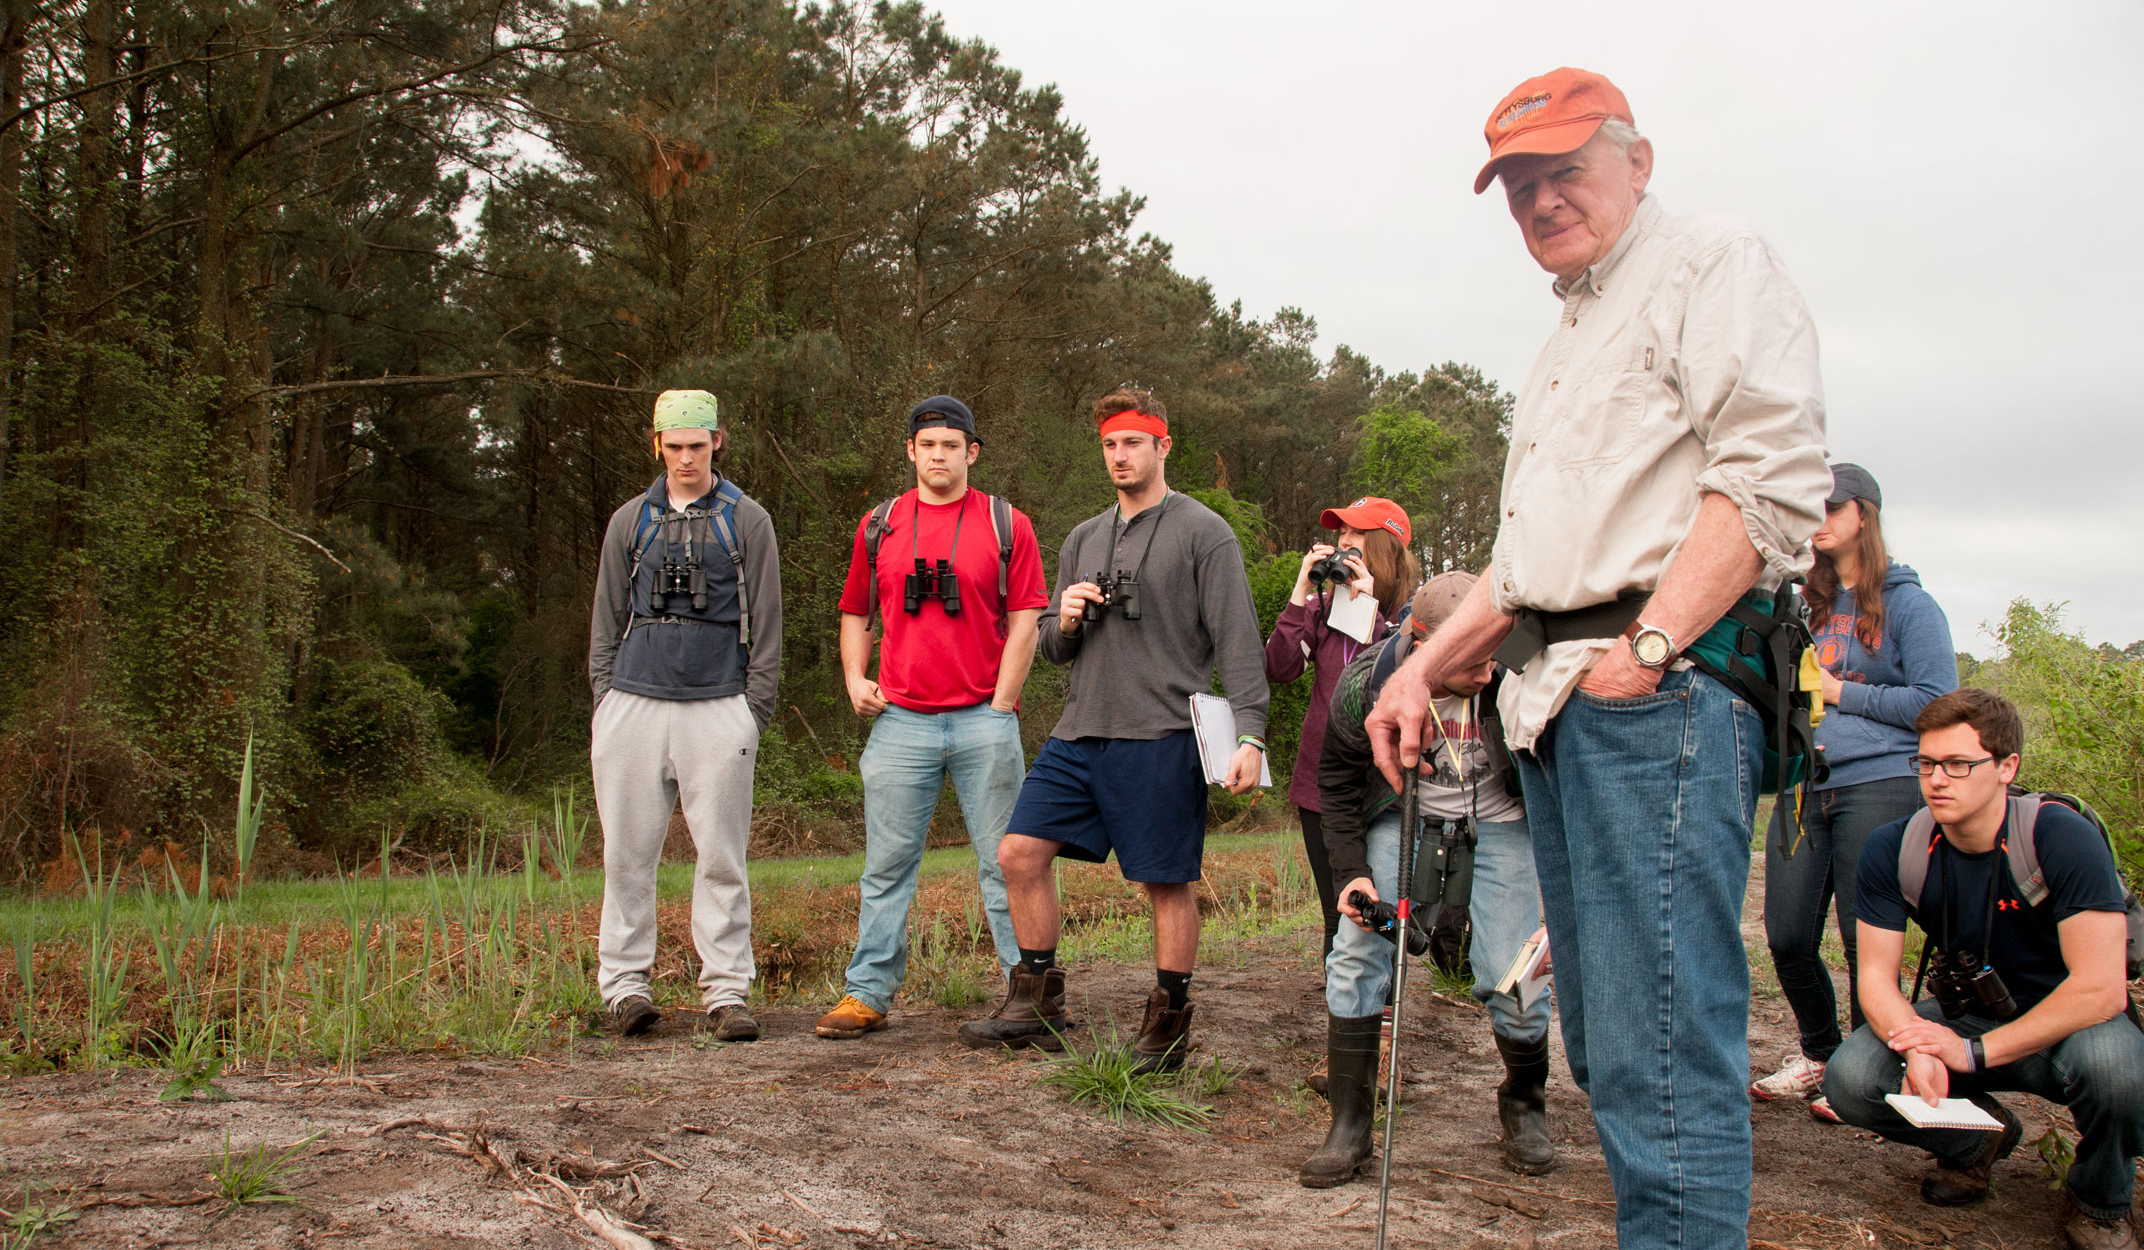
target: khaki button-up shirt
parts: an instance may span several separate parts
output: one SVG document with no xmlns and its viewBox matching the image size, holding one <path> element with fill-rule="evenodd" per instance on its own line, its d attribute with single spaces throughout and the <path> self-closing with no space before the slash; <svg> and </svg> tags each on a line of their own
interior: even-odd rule
<svg viewBox="0 0 2144 1250">
<path fill-rule="evenodd" d="M 1656 588 L 1693 522 L 1704 491 L 1731 498 L 1764 565 L 1757 586 L 1769 589 L 1808 569 L 1807 541 L 1821 524 L 1831 484 L 1824 443 L 1824 411 L 1815 327 L 1797 288 L 1769 246 L 1743 221 L 1722 215 L 1668 216 L 1648 194 L 1632 223 L 1606 257 L 1573 281 L 1554 284 L 1564 310 L 1518 396 L 1489 577 L 1496 608 L 1570 611 Z M 1556 643 L 1503 685 L 1501 708 L 1512 747 L 1529 748 L 1612 639 Z"/>
</svg>

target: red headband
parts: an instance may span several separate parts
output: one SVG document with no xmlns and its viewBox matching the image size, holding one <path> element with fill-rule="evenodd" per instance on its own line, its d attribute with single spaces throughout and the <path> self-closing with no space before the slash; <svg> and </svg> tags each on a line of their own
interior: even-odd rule
<svg viewBox="0 0 2144 1250">
<path fill-rule="evenodd" d="M 1168 426 L 1164 418 L 1134 409 L 1126 409 L 1106 417 L 1100 422 L 1099 433 L 1102 437 L 1121 430 L 1134 430 L 1147 432 L 1158 438 L 1168 437 Z"/>
</svg>

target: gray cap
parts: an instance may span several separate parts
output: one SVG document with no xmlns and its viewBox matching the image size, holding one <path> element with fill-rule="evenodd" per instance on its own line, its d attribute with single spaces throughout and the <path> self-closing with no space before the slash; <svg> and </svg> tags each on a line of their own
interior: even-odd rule
<svg viewBox="0 0 2144 1250">
<path fill-rule="evenodd" d="M 1833 489 L 1827 501 L 1827 507 L 1835 507 L 1851 499 L 1862 499 L 1880 510 L 1882 503 L 1881 491 L 1873 477 L 1860 466 L 1847 462 L 1839 462 L 1832 465 Z"/>
<path fill-rule="evenodd" d="M 1477 578 L 1473 573 L 1454 570 L 1431 577 L 1417 590 L 1411 601 L 1411 624 L 1418 638 L 1426 637 L 1448 621 L 1475 586 Z"/>
</svg>

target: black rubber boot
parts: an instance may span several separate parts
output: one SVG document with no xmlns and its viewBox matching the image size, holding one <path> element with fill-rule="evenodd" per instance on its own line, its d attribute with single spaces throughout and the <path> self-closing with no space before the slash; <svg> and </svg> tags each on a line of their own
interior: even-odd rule
<svg viewBox="0 0 2144 1250">
<path fill-rule="evenodd" d="M 1522 1175 L 1537 1176 L 1553 1171 L 1557 1161 L 1546 1126 L 1545 1088 L 1549 1072 L 1548 1043 L 1546 1036 L 1531 1042 L 1520 1042 L 1498 1034 L 1494 1038 L 1507 1072 L 1498 1089 L 1498 1111 L 1503 1133 L 1502 1147 L 1507 1167 Z"/>
<path fill-rule="evenodd" d="M 1327 1089 L 1332 1115 L 1331 1127 L 1324 1143 L 1301 1167 L 1299 1181 L 1305 1187 L 1320 1189 L 1346 1184 L 1371 1162 L 1381 1014 L 1355 1018 L 1328 1016 L 1328 1066 Z"/>
</svg>

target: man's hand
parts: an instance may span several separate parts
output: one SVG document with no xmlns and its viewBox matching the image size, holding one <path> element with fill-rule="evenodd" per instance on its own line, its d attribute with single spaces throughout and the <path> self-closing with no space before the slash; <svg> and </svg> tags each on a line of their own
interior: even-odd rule
<svg viewBox="0 0 2144 1250">
<path fill-rule="evenodd" d="M 1606 656 L 1594 666 L 1580 683 L 1578 688 L 1597 697 L 1617 699 L 1640 697 L 1656 692 L 1661 676 L 1661 670 L 1651 669 L 1637 663 L 1627 644 L 1618 639 L 1610 648 Z"/>
<path fill-rule="evenodd" d="M 1067 635 L 1076 635 L 1080 630 L 1083 622 L 1082 613 L 1086 603 L 1102 601 L 1101 587 L 1092 582 L 1083 581 L 1072 585 L 1065 590 L 1060 605 L 1060 633 Z"/>
<path fill-rule="evenodd" d="M 994 696 L 989 705 L 992 709 L 1005 714 L 1016 715 L 1018 710 L 1016 702 L 1011 705 L 1002 705 Z"/>
<path fill-rule="evenodd" d="M 1370 925 L 1364 920 L 1359 909 L 1350 901 L 1352 893 L 1360 891 L 1372 904 L 1380 900 L 1371 878 L 1365 876 L 1354 879 L 1339 890 L 1337 907 L 1340 913 L 1366 930 L 1370 930 Z"/>
<path fill-rule="evenodd" d="M 1948 1096 L 1948 1080 L 1950 1069 L 1934 1056 L 1916 1051 L 1907 1054 L 1901 1092 L 1910 1095 L 1918 1094 L 1932 1107 Z"/>
<path fill-rule="evenodd" d="M 865 677 L 855 676 L 847 680 L 847 690 L 853 709 L 860 717 L 874 717 L 883 711 L 888 703 L 879 684 Z"/>
<path fill-rule="evenodd" d="M 1432 709 L 1425 664 L 1416 662 L 1424 653 L 1419 648 L 1384 685 L 1377 703 L 1365 719 L 1365 729 L 1371 741 L 1375 764 L 1397 794 L 1402 788 L 1403 770 L 1418 767 L 1425 728 Z"/>
<path fill-rule="evenodd" d="M 1966 1039 L 1940 1023 L 1917 1017 L 1913 1022 L 1889 1033 L 1887 1043 L 1895 1052 L 1925 1054 L 1937 1059 L 1949 1070 L 1963 1072 L 1970 1069 L 1971 1063 Z"/>
<path fill-rule="evenodd" d="M 1544 956 L 1539 965 L 1537 970 L 1540 975 L 1552 975 L 1553 969 L 1553 948 Z M 1536 930 L 1528 939 L 1529 942 L 1547 942 L 1547 934 L 1545 924 Z"/>
<path fill-rule="evenodd" d="M 1252 743 L 1239 744 L 1231 759 L 1229 768 L 1223 783 L 1232 794 L 1242 795 L 1257 787 L 1261 777 L 1265 753 Z"/>
</svg>

